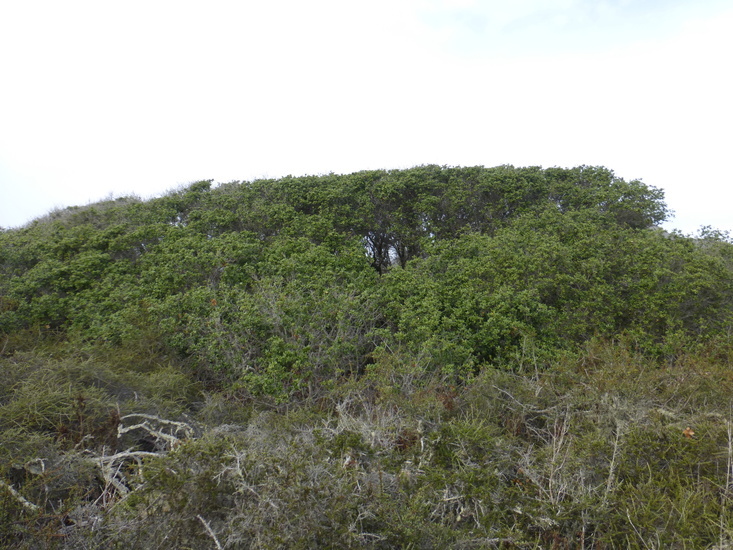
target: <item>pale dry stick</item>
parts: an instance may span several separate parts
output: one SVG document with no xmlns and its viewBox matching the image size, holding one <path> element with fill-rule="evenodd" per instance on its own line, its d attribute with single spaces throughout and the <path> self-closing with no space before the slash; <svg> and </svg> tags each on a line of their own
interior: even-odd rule
<svg viewBox="0 0 733 550">
<path fill-rule="evenodd" d="M 526 466 L 524 469 L 526 474 L 535 486 L 542 492 L 544 497 L 554 506 L 559 505 L 563 497 L 569 490 L 569 482 L 563 474 L 570 451 L 570 446 L 567 441 L 569 430 L 569 421 L 566 413 L 564 417 L 555 419 L 552 430 L 545 432 L 535 430 L 536 434 L 551 448 L 551 455 L 546 464 L 540 467 L 532 457 L 532 445 L 523 455 Z"/>
<path fill-rule="evenodd" d="M 492 385 L 493 388 L 502 393 L 508 397 L 513 401 L 519 405 L 523 410 L 529 410 L 534 413 L 539 414 L 547 414 L 555 411 L 558 408 L 555 406 L 544 409 L 538 409 L 534 407 L 521 402 L 517 399 L 509 392 L 495 385 Z"/>
<path fill-rule="evenodd" d="M 363 521 L 366 519 L 373 519 L 375 516 L 371 511 L 360 511 L 356 518 L 349 526 L 349 531 L 355 534 L 356 538 L 363 542 L 382 542 L 387 537 L 363 531 Z"/>
<path fill-rule="evenodd" d="M 190 438 L 193 434 L 193 428 L 186 423 L 168 420 L 152 415 L 140 413 L 126 415 L 119 420 L 122 421 L 132 418 L 140 418 L 144 419 L 142 422 L 125 428 L 121 423 L 118 427 L 118 437 L 126 433 L 136 429 L 142 429 L 155 438 L 164 441 L 168 444 L 168 448 L 171 449 L 181 442 L 178 434 L 182 432 L 184 438 Z M 176 435 L 165 433 L 160 429 L 156 429 L 147 421 L 153 421 L 175 428 L 174 432 Z"/>
<path fill-rule="evenodd" d="M 209 535 L 213 540 L 216 545 L 217 550 L 224 550 L 208 522 L 200 515 L 195 516 L 200 520 Z"/>
<path fill-rule="evenodd" d="M 121 481 L 119 478 L 123 460 L 127 458 L 132 458 L 140 464 L 140 459 L 144 457 L 159 457 L 161 454 L 143 451 L 124 451 L 114 455 L 98 457 L 92 459 L 99 467 L 106 485 L 105 491 L 108 486 L 114 487 L 122 497 L 126 496 L 131 490 L 124 484 L 124 475 Z M 119 461 L 116 468 L 115 463 Z"/>
<path fill-rule="evenodd" d="M 0 487 L 5 489 L 26 509 L 33 512 L 36 512 L 40 510 L 39 506 L 29 501 L 19 493 L 10 485 L 3 480 L 0 479 Z"/>
<path fill-rule="evenodd" d="M 567 489 L 567 483 L 559 479 L 565 467 L 569 451 L 569 446 L 565 444 L 566 437 L 569 431 L 568 421 L 565 417 L 560 419 L 556 418 L 554 422 L 551 444 L 552 446 L 552 454 L 550 462 L 550 466 L 548 482 L 548 492 L 551 501 L 554 505 L 558 505 Z"/>
<path fill-rule="evenodd" d="M 242 494 L 245 490 L 253 495 L 257 500 L 263 500 L 272 506 L 275 510 L 279 510 L 276 504 L 269 500 L 264 500 L 260 494 L 256 491 L 255 486 L 247 482 L 245 473 L 241 463 L 242 453 L 236 452 L 226 455 L 226 458 L 233 458 L 236 462 L 236 466 L 227 466 L 218 474 L 213 478 L 217 480 L 217 484 L 220 484 L 224 475 L 231 471 L 241 482 L 235 492 Z"/>
<path fill-rule="evenodd" d="M 617 426 L 612 456 L 609 467 L 609 472 L 603 501 L 606 503 L 609 495 L 612 490 L 615 479 L 616 460 L 618 452 L 622 426 L 620 422 L 617 422 Z"/>
<path fill-rule="evenodd" d="M 110 484 L 118 490 L 119 494 L 123 496 L 128 494 L 130 491 L 124 483 L 124 476 L 122 481 L 119 480 L 121 470 L 124 463 L 120 462 L 117 466 L 116 470 L 113 471 L 113 463 L 111 463 L 105 467 L 101 461 L 99 464 L 102 471 L 104 479 Z"/>
<path fill-rule="evenodd" d="M 641 541 L 645 548 L 652 550 L 651 549 L 651 548 L 646 542 L 641 534 L 634 524 L 631 518 L 629 510 L 627 508 L 626 513 L 626 514 L 630 524 L 632 527 L 634 531 Z"/>
</svg>

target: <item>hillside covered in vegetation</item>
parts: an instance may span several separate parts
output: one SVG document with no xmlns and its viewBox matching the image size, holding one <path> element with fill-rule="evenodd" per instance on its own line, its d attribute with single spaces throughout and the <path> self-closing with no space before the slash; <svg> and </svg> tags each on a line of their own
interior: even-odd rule
<svg viewBox="0 0 733 550">
<path fill-rule="evenodd" d="M 148 201 L 130 197 L 56 211 L 21 228 L 0 231 L 0 543 L 7 548 L 412 548 L 731 548 L 733 538 L 733 245 L 728 235 L 706 228 L 694 237 L 667 232 L 658 227 L 669 215 L 661 191 L 637 181 L 626 182 L 603 167 L 547 168 L 419 166 L 411 169 L 235 182 L 214 187 L 206 180 Z"/>
</svg>

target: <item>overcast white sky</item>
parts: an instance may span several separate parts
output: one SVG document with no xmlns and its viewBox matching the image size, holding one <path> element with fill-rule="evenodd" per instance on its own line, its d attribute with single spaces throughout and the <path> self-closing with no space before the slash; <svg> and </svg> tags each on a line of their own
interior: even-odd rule
<svg viewBox="0 0 733 550">
<path fill-rule="evenodd" d="M 308 0 L 130 0 L 123 2 L 64 0 L 0 1 L 0 226 L 16 227 L 51 210 L 133 193 L 146 198 L 199 179 L 227 181 L 381 168 L 404 168 L 420 164 L 546 166 L 604 165 L 620 176 L 663 188 L 676 217 L 666 227 L 692 233 L 702 224 L 733 231 L 733 176 L 728 164 L 733 160 L 733 0 Z"/>
</svg>

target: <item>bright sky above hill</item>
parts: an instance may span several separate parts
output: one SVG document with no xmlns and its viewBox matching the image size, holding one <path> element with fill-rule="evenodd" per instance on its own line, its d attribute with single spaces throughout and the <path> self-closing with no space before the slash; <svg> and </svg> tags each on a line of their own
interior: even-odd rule
<svg viewBox="0 0 733 550">
<path fill-rule="evenodd" d="M 146 198 L 203 178 L 218 182 L 379 168 L 405 168 L 419 164 L 548 166 L 604 165 L 620 176 L 663 188 L 676 217 L 664 227 L 692 233 L 702 224 L 733 231 L 733 177 L 728 165 L 733 155 L 733 0 L 338 0 L 131 0 L 113 3 L 96 0 L 25 0 L 0 3 L 0 227 L 16 227 L 53 209 L 133 193 Z"/>
</svg>

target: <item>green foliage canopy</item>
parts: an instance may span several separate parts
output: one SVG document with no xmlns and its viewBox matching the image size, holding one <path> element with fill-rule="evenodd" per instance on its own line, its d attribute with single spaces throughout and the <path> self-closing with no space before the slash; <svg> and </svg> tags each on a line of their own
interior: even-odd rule
<svg viewBox="0 0 733 550">
<path fill-rule="evenodd" d="M 605 168 L 428 167 L 228 183 L 215 188 L 206 180 L 146 202 L 123 199 L 67 210 L 0 235 L 0 331 L 8 338 L 23 331 L 51 332 L 87 345 L 124 346 L 149 338 L 194 367 L 203 380 L 282 397 L 313 392 L 323 383 L 347 374 L 362 373 L 380 350 L 407 349 L 419 356 L 422 368 L 464 376 L 491 364 L 513 369 L 529 352 L 543 358 L 598 337 L 630 336 L 650 354 L 668 353 L 672 342 L 706 339 L 729 329 L 732 309 L 731 243 L 712 231 L 696 239 L 667 233 L 655 227 L 669 215 L 661 191 L 637 181 L 626 182 Z"/>
</svg>

